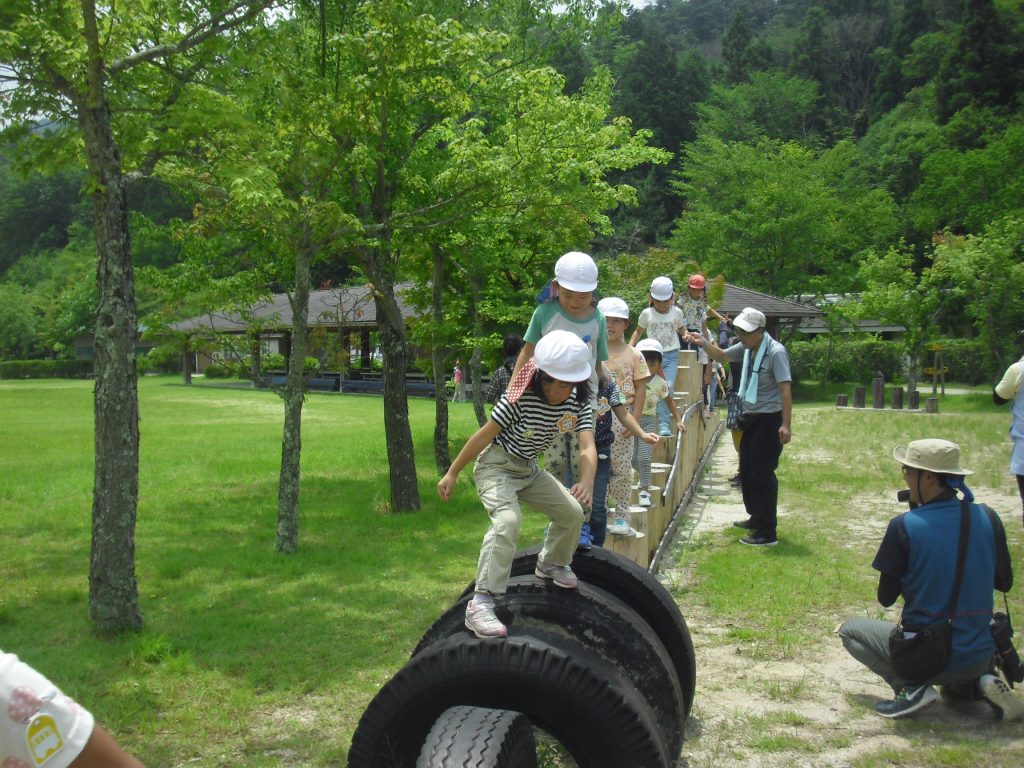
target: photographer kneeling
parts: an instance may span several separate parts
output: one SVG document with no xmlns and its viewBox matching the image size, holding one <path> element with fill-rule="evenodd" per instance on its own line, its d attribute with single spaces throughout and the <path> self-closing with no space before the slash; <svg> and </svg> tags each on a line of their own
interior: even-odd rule
<svg viewBox="0 0 1024 768">
<path fill-rule="evenodd" d="M 867 618 L 850 618 L 838 629 L 843 643 L 851 655 L 881 677 L 892 687 L 896 698 L 876 704 L 878 714 L 894 719 L 927 707 L 939 697 L 932 685 L 942 685 L 944 694 L 974 699 L 984 698 L 1004 721 L 1024 716 L 1024 701 L 1015 696 L 996 662 L 997 648 L 990 626 L 993 616 L 993 589 L 1008 591 L 1014 582 L 1004 527 L 992 511 L 973 503 L 973 496 L 962 479 L 972 471 L 959 467 L 959 446 L 946 440 L 926 439 L 895 448 L 892 456 L 900 463 L 909 491 L 910 510 L 891 519 L 872 565 L 880 574 L 876 597 L 883 607 L 892 606 L 900 595 L 905 600 L 900 625 Z M 1006 671 L 1017 679 L 1016 669 Z"/>
</svg>

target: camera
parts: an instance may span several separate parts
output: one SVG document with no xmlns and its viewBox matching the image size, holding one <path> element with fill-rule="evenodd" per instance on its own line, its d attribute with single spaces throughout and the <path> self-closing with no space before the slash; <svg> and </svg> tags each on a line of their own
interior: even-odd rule
<svg viewBox="0 0 1024 768">
<path fill-rule="evenodd" d="M 994 612 L 990 625 L 992 636 L 997 646 L 998 662 L 1006 678 L 1011 684 L 1024 682 L 1024 666 L 1012 642 L 1013 630 L 1010 620 L 1007 614 L 999 612 Z"/>
</svg>

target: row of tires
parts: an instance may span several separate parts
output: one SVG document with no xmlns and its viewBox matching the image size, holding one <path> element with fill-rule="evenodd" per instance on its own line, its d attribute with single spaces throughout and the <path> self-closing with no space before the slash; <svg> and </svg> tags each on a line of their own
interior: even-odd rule
<svg viewBox="0 0 1024 768">
<path fill-rule="evenodd" d="M 581 768 L 669 768 L 679 756 L 696 685 L 696 664 L 690 633 L 674 599 L 655 577 L 631 561 L 600 547 L 576 553 L 572 566 L 580 581 L 578 590 L 562 590 L 534 576 L 539 546 L 517 553 L 507 593 L 499 600 L 497 613 L 510 629 L 508 638 L 481 640 L 464 628 L 464 615 L 474 584 L 426 631 L 409 660 L 370 702 L 355 731 L 349 754 L 349 768 L 446 768 L 450 766 L 535 766 L 533 728 L 539 728 L 563 746 Z M 529 726 L 529 739 L 523 735 L 526 722 Z"/>
</svg>

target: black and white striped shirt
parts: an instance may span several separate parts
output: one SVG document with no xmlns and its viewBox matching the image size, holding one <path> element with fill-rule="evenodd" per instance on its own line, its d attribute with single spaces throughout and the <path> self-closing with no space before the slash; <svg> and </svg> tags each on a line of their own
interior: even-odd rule
<svg viewBox="0 0 1024 768">
<path fill-rule="evenodd" d="M 543 401 L 531 390 L 527 389 L 513 405 L 503 394 L 489 416 L 503 429 L 494 441 L 511 454 L 526 460 L 533 460 L 549 446 L 555 434 L 559 432 L 580 432 L 593 429 L 593 415 L 589 402 L 577 403 L 575 393 L 564 404 L 550 405 Z"/>
</svg>

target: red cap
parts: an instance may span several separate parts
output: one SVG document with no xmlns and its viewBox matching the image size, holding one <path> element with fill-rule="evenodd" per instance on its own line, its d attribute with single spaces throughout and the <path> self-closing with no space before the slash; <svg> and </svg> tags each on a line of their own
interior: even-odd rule
<svg viewBox="0 0 1024 768">
<path fill-rule="evenodd" d="M 689 287 L 698 289 L 702 289 L 705 287 L 706 283 L 705 277 L 699 274 L 695 274 L 690 276 L 688 284 Z"/>
</svg>

